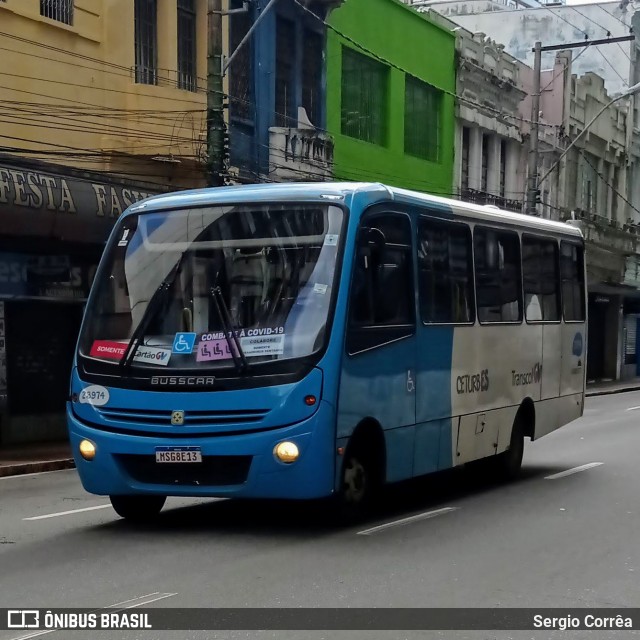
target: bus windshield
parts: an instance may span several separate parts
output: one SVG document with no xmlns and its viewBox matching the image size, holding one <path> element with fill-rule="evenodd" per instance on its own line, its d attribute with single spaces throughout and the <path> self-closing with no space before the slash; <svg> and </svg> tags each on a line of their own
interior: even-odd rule
<svg viewBox="0 0 640 640">
<path fill-rule="evenodd" d="M 321 204 L 221 206 L 157 212 L 151 211 L 125 217 L 119 226 L 97 278 L 80 339 L 80 355 L 99 366 L 120 365 L 123 372 L 132 367 L 158 371 L 227 369 L 242 372 L 255 364 L 309 356 L 323 347 L 331 300 L 336 284 L 336 266 L 344 213 L 340 207 Z"/>
</svg>

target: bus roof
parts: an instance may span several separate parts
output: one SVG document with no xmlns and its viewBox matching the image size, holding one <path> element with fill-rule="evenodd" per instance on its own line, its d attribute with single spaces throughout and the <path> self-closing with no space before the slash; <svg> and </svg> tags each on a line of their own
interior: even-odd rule
<svg viewBox="0 0 640 640">
<path fill-rule="evenodd" d="M 284 183 L 258 184 L 188 190 L 153 196 L 131 206 L 126 213 L 137 213 L 148 207 L 156 210 L 194 207 L 192 206 L 236 204 L 240 201 L 247 202 L 297 201 L 344 200 L 357 194 L 367 195 L 368 205 L 390 200 L 403 204 L 426 205 L 433 204 L 452 209 L 454 214 L 471 219 L 481 220 L 491 223 L 510 224 L 519 227 L 573 236 L 582 237 L 580 229 L 567 223 L 554 221 L 504 210 L 491 206 L 473 204 L 461 201 L 389 186 L 379 183 L 335 182 L 314 182 L 312 183 Z"/>
</svg>

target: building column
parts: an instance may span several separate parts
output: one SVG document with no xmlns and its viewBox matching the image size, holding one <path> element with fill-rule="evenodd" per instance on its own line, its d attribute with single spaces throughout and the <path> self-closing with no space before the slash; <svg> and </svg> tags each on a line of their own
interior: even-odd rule
<svg viewBox="0 0 640 640">
<path fill-rule="evenodd" d="M 617 219 L 623 224 L 625 224 L 630 217 L 636 224 L 640 222 L 639 215 L 632 209 L 628 205 L 623 198 L 616 194 L 614 197 L 618 198 L 617 213 Z M 615 186 L 619 194 L 626 196 L 627 190 L 628 172 L 624 165 L 618 173 L 618 180 Z"/>
<path fill-rule="evenodd" d="M 178 55 L 177 40 L 178 24 L 176 3 L 159 2 L 157 12 L 157 41 L 158 45 L 157 52 L 157 62 L 160 78 L 165 78 L 172 82 L 177 81 L 177 63 Z"/>
<path fill-rule="evenodd" d="M 454 193 L 460 198 L 462 194 L 462 163 L 464 150 L 463 149 L 463 136 L 464 124 L 458 119 L 456 120 L 455 131 L 454 152 L 453 189 Z"/>
<path fill-rule="evenodd" d="M 615 195 L 614 196 L 615 180 L 615 165 L 613 162 L 608 165 L 607 177 L 608 181 L 607 189 L 606 208 L 606 214 L 609 219 L 614 220 L 618 220 L 619 216 L 617 211 L 614 218 L 613 211 L 613 202 Z"/>
<path fill-rule="evenodd" d="M 500 177 L 501 155 L 501 140 L 499 136 L 495 135 L 491 135 L 486 139 L 489 146 L 488 153 L 488 166 L 487 187 L 487 191 L 492 194 L 498 196 L 500 195 Z"/>
<path fill-rule="evenodd" d="M 517 141 L 509 140 L 506 146 L 506 156 L 505 195 L 506 198 L 512 200 L 524 200 L 524 185 L 520 185 L 518 181 L 518 169 L 520 162 L 521 145 Z"/>
<path fill-rule="evenodd" d="M 471 127 L 470 130 L 469 168 L 469 188 L 478 191 L 482 189 L 482 145 L 483 139 L 482 130 L 477 127 Z"/>
<path fill-rule="evenodd" d="M 606 178 L 605 159 L 599 156 L 597 164 L 597 173 L 594 178 L 594 183 L 596 190 L 595 213 L 602 216 L 607 217 L 609 216 L 610 212 L 607 208 L 607 201 L 608 187 L 602 178 Z"/>
</svg>

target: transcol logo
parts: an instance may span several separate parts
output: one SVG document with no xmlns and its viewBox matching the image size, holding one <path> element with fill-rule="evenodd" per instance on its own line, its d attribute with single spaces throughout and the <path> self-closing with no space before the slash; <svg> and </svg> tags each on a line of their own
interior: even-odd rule
<svg viewBox="0 0 640 640">
<path fill-rule="evenodd" d="M 524 386 L 533 384 L 537 384 L 541 381 L 542 375 L 542 364 L 537 363 L 532 367 L 531 371 L 525 372 L 517 372 L 512 369 L 512 386 Z"/>
<path fill-rule="evenodd" d="M 575 336 L 573 341 L 572 350 L 573 355 L 577 357 L 581 356 L 583 352 L 583 339 L 582 335 L 579 331 Z"/>
</svg>

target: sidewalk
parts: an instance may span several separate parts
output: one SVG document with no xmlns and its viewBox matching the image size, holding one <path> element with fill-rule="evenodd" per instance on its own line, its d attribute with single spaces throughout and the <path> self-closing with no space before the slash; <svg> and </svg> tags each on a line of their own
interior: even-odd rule
<svg viewBox="0 0 640 640">
<path fill-rule="evenodd" d="M 631 391 L 640 390 L 640 377 L 625 380 L 611 381 L 599 381 L 592 383 L 587 383 L 586 390 L 586 396 L 588 397 L 612 394 L 627 392 Z"/>
<path fill-rule="evenodd" d="M 0 477 L 65 469 L 74 468 L 74 462 L 72 457 L 69 443 L 65 442 L 58 443 L 33 444 L 4 448 L 0 446 Z M 587 384 L 586 396 L 591 397 L 640 390 L 640 377 L 622 381 L 596 382 Z"/>
<path fill-rule="evenodd" d="M 64 442 L 56 443 L 28 444 L 4 448 L 0 446 L 0 477 L 73 468 L 74 464 L 69 443 Z"/>
</svg>

